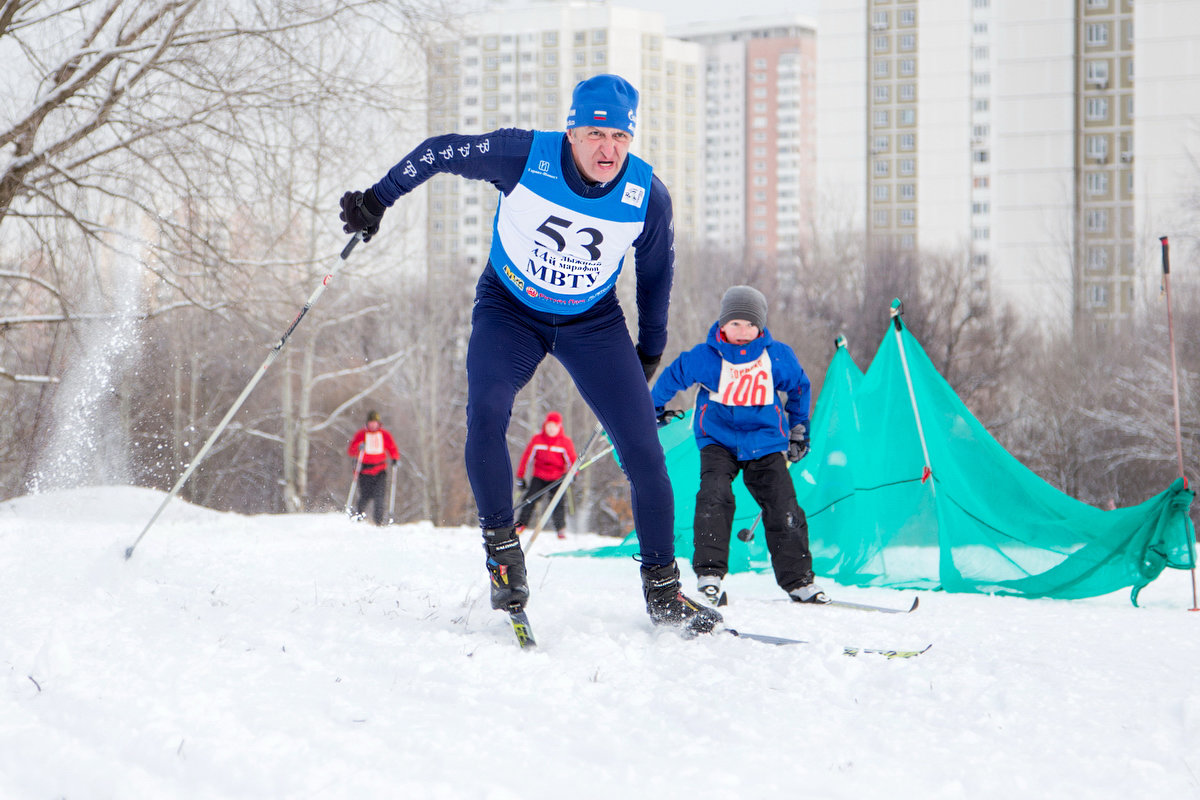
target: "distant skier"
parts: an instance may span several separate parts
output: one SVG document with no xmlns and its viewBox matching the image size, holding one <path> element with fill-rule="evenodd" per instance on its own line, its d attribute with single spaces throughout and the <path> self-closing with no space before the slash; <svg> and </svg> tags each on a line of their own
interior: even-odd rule
<svg viewBox="0 0 1200 800">
<path fill-rule="evenodd" d="M 767 301 L 760 291 L 749 286 L 733 286 L 724 293 L 718 320 L 711 327 L 706 341 L 683 353 L 660 374 L 651 393 L 661 425 L 681 415 L 664 407 L 679 392 L 699 383 L 693 419 L 694 434 L 700 451 L 700 484 L 695 505 L 693 570 L 697 576 L 699 593 L 715 605 L 724 603 L 721 583 L 728 570 L 729 545 L 735 507 L 732 483 L 740 471 L 747 488 L 762 509 L 763 528 L 777 583 L 796 602 L 825 603 L 829 599 L 814 581 L 805 512 L 799 507 L 787 463 L 801 460 L 808 450 L 810 381 L 790 346 L 774 340 L 766 327 Z"/>
<path fill-rule="evenodd" d="M 387 478 L 387 470 L 389 458 L 394 469 L 400 455 L 391 433 L 383 428 L 377 411 L 372 410 L 368 414 L 365 427 L 358 430 L 350 442 L 347 451 L 350 456 L 357 460 L 361 449 L 362 461 L 358 482 L 358 495 L 356 510 L 358 518 L 365 518 L 368 503 L 373 503 L 373 520 L 376 525 L 383 525 L 385 509 L 384 497 Z"/>
<path fill-rule="evenodd" d="M 478 281 L 467 358 L 468 386 L 466 464 L 483 533 L 494 608 L 520 613 L 529 596 L 524 556 L 514 529 L 511 465 L 506 437 L 514 399 L 548 353 L 561 361 L 609 436 L 630 482 L 633 514 L 640 544 L 641 574 L 647 610 L 653 621 L 707 633 L 722 619 L 719 614 L 688 599 L 680 590 L 673 540 L 674 500 L 647 385 L 665 349 L 673 260 L 672 202 L 667 189 L 644 160 L 628 154 L 635 130 L 638 93 L 630 83 L 616 75 L 598 75 L 578 83 L 573 94 L 565 132 L 504 129 L 480 135 L 447 134 L 426 139 L 366 192 L 346 192 L 341 201 L 345 231 L 375 235 L 386 208 L 440 172 L 489 182 L 501 192 L 488 261 Z M 631 342 L 614 287 L 628 248 L 636 252 L 638 343 Z"/>
<path fill-rule="evenodd" d="M 546 415 L 541 431 L 533 436 L 522 453 L 517 469 L 517 488 L 525 490 L 522 498 L 523 506 L 517 522 L 517 534 L 527 527 L 537 507 L 544 498 L 548 503 L 553 492 L 547 488 L 564 477 L 577 458 L 573 440 L 563 432 L 562 416 L 555 410 Z M 552 519 L 559 539 L 566 538 L 566 512 L 565 503 L 559 501 L 552 513 Z M 524 477 L 532 455 L 533 474 L 527 485 Z"/>
</svg>

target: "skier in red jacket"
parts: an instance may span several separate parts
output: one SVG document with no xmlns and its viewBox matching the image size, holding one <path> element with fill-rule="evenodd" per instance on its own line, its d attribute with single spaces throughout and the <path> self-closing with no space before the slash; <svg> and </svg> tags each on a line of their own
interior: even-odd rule
<svg viewBox="0 0 1200 800">
<path fill-rule="evenodd" d="M 384 495 L 389 457 L 393 467 L 401 456 L 391 434 L 381 426 L 380 416 L 376 410 L 368 413 L 366 426 L 355 433 L 346 452 L 357 461 L 361 449 L 362 461 L 358 482 L 358 496 L 356 511 L 358 518 L 365 518 L 367 502 L 373 500 L 373 520 L 376 525 L 383 525 L 384 510 Z"/>
<path fill-rule="evenodd" d="M 522 500 L 524 504 L 517 522 L 518 533 L 527 526 L 540 500 L 551 497 L 553 493 L 546 488 L 565 476 L 577 457 L 573 442 L 562 430 L 562 415 L 555 411 L 547 413 L 541 432 L 533 436 L 523 452 L 516 473 L 517 489 L 526 489 Z M 565 538 L 566 521 L 564 504 L 560 502 L 555 508 L 552 515 L 558 538 Z M 531 453 L 533 457 L 533 475 L 527 486 L 524 478 Z M 537 496 L 539 492 L 543 494 L 530 503 L 530 498 Z"/>
</svg>

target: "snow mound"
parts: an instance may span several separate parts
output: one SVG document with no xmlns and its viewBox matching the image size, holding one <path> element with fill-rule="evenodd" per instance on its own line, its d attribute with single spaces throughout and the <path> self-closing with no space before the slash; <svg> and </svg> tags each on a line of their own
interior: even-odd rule
<svg viewBox="0 0 1200 800">
<path fill-rule="evenodd" d="M 14 498 L 0 503 L 0 519 L 7 517 L 51 523 L 68 523 L 75 526 L 84 520 L 96 524 L 128 524 L 139 519 L 148 521 L 166 497 L 166 491 L 130 486 L 92 486 L 53 491 Z M 229 512 L 221 512 L 188 503 L 176 496 L 163 513 L 163 519 L 175 522 L 214 522 L 239 516 Z"/>
</svg>

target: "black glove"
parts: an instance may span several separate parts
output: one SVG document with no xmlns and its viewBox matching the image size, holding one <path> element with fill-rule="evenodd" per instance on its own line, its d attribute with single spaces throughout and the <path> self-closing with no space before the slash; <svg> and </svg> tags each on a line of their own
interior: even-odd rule
<svg viewBox="0 0 1200 800">
<path fill-rule="evenodd" d="M 672 409 L 666 410 L 656 409 L 657 415 L 657 423 L 659 428 L 666 426 L 675 420 L 683 417 L 684 413 L 678 410 Z"/>
<path fill-rule="evenodd" d="M 809 442 L 806 427 L 802 423 L 793 427 L 790 432 L 787 456 L 788 461 L 795 463 L 802 459 L 807 453 L 809 449 Z"/>
<path fill-rule="evenodd" d="M 398 463 L 398 459 L 391 459 L 391 466 L 394 470 L 397 467 Z"/>
<path fill-rule="evenodd" d="M 517 478 L 515 482 L 516 488 L 522 491 L 526 489 L 526 481 L 522 478 Z"/>
<path fill-rule="evenodd" d="M 352 233 L 363 232 L 362 241 L 367 242 L 379 229 L 379 225 L 386 208 L 376 197 L 372 189 L 368 189 L 364 192 L 346 192 L 340 200 L 341 210 L 339 218 L 345 222 L 344 229 L 345 233 Z"/>
<path fill-rule="evenodd" d="M 635 349 L 643 369 L 644 374 L 647 384 L 651 380 L 661 360 L 661 354 L 653 356 L 647 356 L 640 348 L 640 346 L 636 346 Z"/>
</svg>

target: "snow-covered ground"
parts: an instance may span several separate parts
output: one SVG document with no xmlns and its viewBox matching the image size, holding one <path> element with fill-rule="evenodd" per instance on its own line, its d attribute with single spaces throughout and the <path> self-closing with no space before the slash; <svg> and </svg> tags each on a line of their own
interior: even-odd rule
<svg viewBox="0 0 1200 800">
<path fill-rule="evenodd" d="M 734 603 L 725 612 L 731 627 L 808 639 L 812 645 L 776 647 L 721 635 L 686 641 L 647 622 L 635 563 L 622 559 L 544 558 L 554 552 L 612 542 L 593 536 L 538 539 L 529 557 L 533 596 L 528 610 L 541 647 L 521 652 L 503 615 L 489 609 L 478 532 L 419 524 L 378 529 L 331 515 L 238 516 L 173 502 L 127 562 L 122 555 L 162 500 L 162 493 L 132 488 L 89 488 L 0 502 L 0 653 L 6 678 L 0 702 L 0 797 L 7 798 L 664 798 L 1115 798 L 1200 797 L 1200 613 L 1191 613 L 1191 574 L 1169 571 L 1142 593 L 1140 610 L 1122 594 L 1072 603 L 924 592 L 913 615 L 886 615 L 789 604 L 767 575 L 733 575 L 726 584 Z M 842 656 L 841 645 L 914 648 L 933 642 L 933 649 L 913 660 Z M 841 599 L 906 606 L 913 594 L 839 587 L 823 581 Z"/>
</svg>

